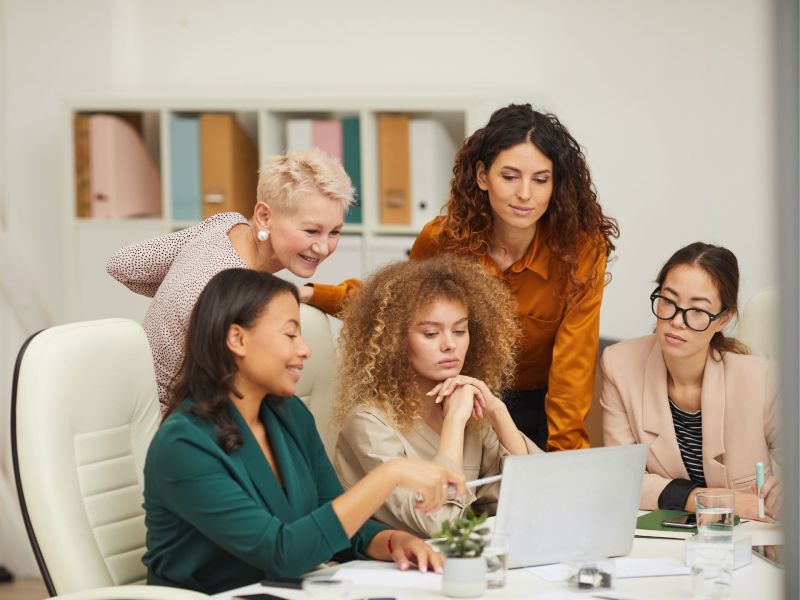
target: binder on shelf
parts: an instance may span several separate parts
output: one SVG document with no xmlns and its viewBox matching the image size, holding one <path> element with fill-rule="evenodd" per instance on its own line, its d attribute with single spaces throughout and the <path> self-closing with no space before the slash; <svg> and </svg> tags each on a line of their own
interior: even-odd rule
<svg viewBox="0 0 800 600">
<path fill-rule="evenodd" d="M 90 142 L 90 126 L 89 115 L 83 114 L 74 114 L 73 120 L 74 161 L 75 171 L 75 215 L 79 218 L 91 218 L 92 214 L 91 193 Z"/>
<path fill-rule="evenodd" d="M 129 122 L 119 116 L 98 114 L 89 117 L 89 148 L 91 217 L 97 218 L 154 217 L 161 215 L 161 182 L 160 175 L 139 134 Z"/>
<path fill-rule="evenodd" d="M 314 146 L 313 136 L 313 120 L 309 119 L 290 119 L 286 121 L 286 153 L 309 150 Z"/>
<path fill-rule="evenodd" d="M 442 122 L 431 118 L 411 119 L 409 130 L 411 198 L 412 225 L 419 230 L 429 221 L 439 214 L 443 205 L 448 199 L 452 174 L 452 168 L 456 147 Z"/>
<path fill-rule="evenodd" d="M 340 161 L 342 160 L 342 125 L 340 121 L 336 120 L 314 120 L 312 124 L 312 139 L 313 145 Z"/>
<path fill-rule="evenodd" d="M 411 225 L 409 145 L 409 115 L 378 115 L 378 132 L 379 144 L 378 151 L 380 190 L 379 196 L 380 208 L 380 223 L 384 225 Z"/>
<path fill-rule="evenodd" d="M 342 121 L 342 160 L 344 168 L 351 180 L 354 190 L 355 203 L 350 208 L 345 219 L 346 223 L 360 224 L 362 220 L 361 201 L 361 167 L 360 122 L 358 117 L 344 117 Z"/>
<path fill-rule="evenodd" d="M 207 218 L 220 212 L 235 211 L 249 217 L 252 213 L 256 200 L 256 193 L 258 174 L 258 159 L 256 146 L 239 124 L 234 115 L 229 113 L 206 113 L 199 116 L 200 132 L 202 199 L 202 217 Z"/>
<path fill-rule="evenodd" d="M 172 220 L 199 221 L 202 217 L 200 147 L 200 129 L 198 117 L 194 115 L 173 115 L 170 122 L 170 149 L 171 193 Z"/>
</svg>

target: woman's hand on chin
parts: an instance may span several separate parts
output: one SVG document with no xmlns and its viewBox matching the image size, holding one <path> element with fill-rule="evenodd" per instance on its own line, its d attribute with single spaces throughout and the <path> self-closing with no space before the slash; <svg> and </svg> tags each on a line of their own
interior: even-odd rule
<svg viewBox="0 0 800 600">
<path fill-rule="evenodd" d="M 438 573 L 442 573 L 443 556 L 422 540 L 406 532 L 397 530 L 391 534 L 391 557 L 401 570 L 406 570 L 413 564 L 422 572 L 432 571 Z"/>
<path fill-rule="evenodd" d="M 430 390 L 427 395 L 436 397 L 434 402 L 438 403 L 442 402 L 456 390 L 463 386 L 468 385 L 474 388 L 473 401 L 472 416 L 476 418 L 483 418 L 484 414 L 490 415 L 500 408 L 504 406 L 503 402 L 489 390 L 488 386 L 481 380 L 465 375 L 459 375 L 447 379 Z"/>
</svg>

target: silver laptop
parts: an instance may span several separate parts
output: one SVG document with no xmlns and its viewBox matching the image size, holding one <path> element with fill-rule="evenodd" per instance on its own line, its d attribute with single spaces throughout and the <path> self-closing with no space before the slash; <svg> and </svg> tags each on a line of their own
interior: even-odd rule
<svg viewBox="0 0 800 600">
<path fill-rule="evenodd" d="M 507 457 L 505 463 L 494 530 L 508 534 L 509 541 L 509 568 L 531 566 L 574 560 L 627 555 L 632 546 L 647 454 L 647 445 L 640 444 Z"/>
</svg>

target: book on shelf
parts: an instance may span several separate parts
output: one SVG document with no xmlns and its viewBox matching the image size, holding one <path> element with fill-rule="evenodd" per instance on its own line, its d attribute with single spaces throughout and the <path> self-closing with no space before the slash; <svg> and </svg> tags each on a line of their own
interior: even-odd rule
<svg viewBox="0 0 800 600">
<path fill-rule="evenodd" d="M 173 220 L 197 221 L 201 220 L 201 185 L 200 130 L 198 115 L 173 115 L 170 122 L 170 163 L 171 185 L 171 202 L 172 216 Z"/>
<path fill-rule="evenodd" d="M 378 129 L 379 195 L 379 211 L 380 223 L 386 225 L 411 225 L 409 134 L 409 120 L 409 115 L 382 114 L 377 119 Z"/>
<path fill-rule="evenodd" d="M 313 145 L 340 161 L 342 160 L 342 126 L 339 120 L 328 119 L 330 120 L 314 120 L 312 124 L 312 139 Z"/>
<path fill-rule="evenodd" d="M 449 195 L 453 161 L 456 150 L 456 146 L 442 121 L 430 118 L 411 118 L 409 129 L 410 173 L 411 190 L 412 224 L 418 230 L 439 214 Z"/>
<path fill-rule="evenodd" d="M 94 218 L 156 217 L 161 215 L 161 179 L 157 168 L 147 150 L 140 134 L 126 119 L 116 115 L 98 114 L 89 116 L 89 164 L 90 216 Z"/>
<path fill-rule="evenodd" d="M 91 218 L 92 214 L 91 195 L 90 143 L 90 127 L 89 114 L 74 114 L 73 119 L 73 127 L 75 182 L 75 196 L 76 202 L 75 213 L 78 218 Z"/>
<path fill-rule="evenodd" d="M 355 223 L 360 224 L 362 220 L 361 197 L 361 154 L 360 131 L 360 122 L 358 117 L 344 117 L 342 121 L 342 160 L 344 168 L 351 180 L 354 190 L 354 203 L 350 208 L 345 219 L 346 223 Z"/>
<path fill-rule="evenodd" d="M 256 192 L 258 177 L 258 152 L 255 144 L 241 126 L 234 115 L 230 113 L 204 113 L 199 116 L 200 130 L 201 178 L 202 190 L 202 217 L 207 218 L 220 212 L 235 211 L 247 216 L 251 216 L 256 200 Z"/>
<path fill-rule="evenodd" d="M 306 151 L 312 148 L 314 144 L 313 129 L 313 119 L 290 119 L 286 121 L 285 129 L 286 131 L 286 152 L 289 153 L 293 152 Z"/>
</svg>

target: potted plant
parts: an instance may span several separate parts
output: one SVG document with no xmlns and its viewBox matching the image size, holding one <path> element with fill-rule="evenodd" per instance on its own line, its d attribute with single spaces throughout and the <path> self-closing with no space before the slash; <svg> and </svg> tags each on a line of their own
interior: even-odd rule
<svg viewBox="0 0 800 600">
<path fill-rule="evenodd" d="M 482 553 L 490 538 L 489 528 L 486 524 L 487 512 L 477 517 L 470 506 L 464 515 L 443 523 L 437 538 L 433 540 L 434 545 L 445 557 L 442 585 L 442 590 L 445 595 L 453 597 L 474 597 L 482 595 L 486 588 L 486 563 Z"/>
</svg>

